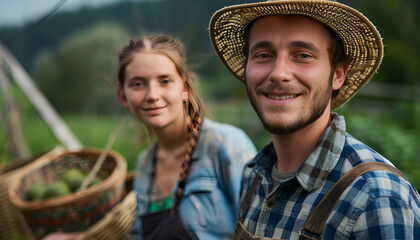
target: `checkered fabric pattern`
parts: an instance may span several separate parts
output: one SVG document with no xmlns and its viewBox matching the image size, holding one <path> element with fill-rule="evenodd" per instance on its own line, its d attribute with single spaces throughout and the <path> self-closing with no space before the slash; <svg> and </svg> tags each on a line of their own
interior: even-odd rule
<svg viewBox="0 0 420 240">
<path fill-rule="evenodd" d="M 363 162 L 371 161 L 384 162 L 392 165 L 388 160 L 345 132 L 345 121 L 343 117 L 333 113 L 333 119 L 321 138 L 316 148 L 297 171 L 294 176 L 281 182 L 278 186 L 273 186 L 271 175 L 271 169 L 276 160 L 276 155 L 272 143 L 268 144 L 248 165 L 245 169 L 241 192 L 241 203 L 256 173 L 262 177 L 260 186 L 256 190 L 250 207 L 246 213 L 241 213 L 244 225 L 248 231 L 256 235 L 278 239 L 298 239 L 299 232 L 314 209 L 322 198 L 340 177 L 353 167 Z M 346 190 L 340 198 L 324 226 L 322 236 L 314 236 L 315 238 L 330 239 L 420 239 L 420 198 L 416 189 L 408 182 L 391 173 L 384 171 L 375 170 L 366 173 L 355 180 Z"/>
</svg>

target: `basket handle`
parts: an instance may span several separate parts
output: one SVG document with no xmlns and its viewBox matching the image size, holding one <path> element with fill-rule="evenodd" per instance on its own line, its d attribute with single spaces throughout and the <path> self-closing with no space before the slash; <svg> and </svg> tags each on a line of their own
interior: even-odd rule
<svg viewBox="0 0 420 240">
<path fill-rule="evenodd" d="M 118 124 L 110 136 L 104 149 L 101 153 L 96 162 L 89 174 L 78 189 L 75 191 L 78 192 L 86 189 L 87 187 L 92 181 L 97 174 L 97 173 L 100 169 L 102 167 L 103 163 L 111 148 L 111 147 L 115 140 L 125 120 L 124 116 L 119 122 Z"/>
</svg>

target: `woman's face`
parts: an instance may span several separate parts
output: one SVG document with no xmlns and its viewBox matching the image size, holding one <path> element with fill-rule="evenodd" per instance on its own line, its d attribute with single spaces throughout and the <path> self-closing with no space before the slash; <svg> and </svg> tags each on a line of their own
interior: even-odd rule
<svg viewBox="0 0 420 240">
<path fill-rule="evenodd" d="M 155 53 L 136 53 L 131 62 L 125 69 L 125 76 L 123 88 L 119 90 L 118 96 L 120 101 L 123 106 L 129 108 L 135 117 L 147 126 L 155 130 L 163 129 L 169 127 L 179 127 L 184 126 L 183 102 L 188 100 L 188 91 L 173 62 L 167 57 L 163 55 Z"/>
</svg>

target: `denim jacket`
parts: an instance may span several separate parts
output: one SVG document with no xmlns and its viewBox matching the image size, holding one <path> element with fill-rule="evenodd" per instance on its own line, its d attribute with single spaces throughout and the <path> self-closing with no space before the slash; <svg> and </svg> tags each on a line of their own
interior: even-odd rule
<svg viewBox="0 0 420 240">
<path fill-rule="evenodd" d="M 198 239 L 231 239 L 239 207 L 239 201 L 241 174 L 246 162 L 255 156 L 256 150 L 252 142 L 243 131 L 233 126 L 212 121 L 206 118 L 201 127 L 197 143 L 192 155 L 190 169 L 185 186 L 184 192 L 179 205 L 179 212 L 182 220 L 188 231 Z M 141 153 L 137 159 L 136 178 L 133 185 L 137 195 L 137 216 L 129 239 L 142 239 L 141 221 L 139 216 L 146 213 L 150 198 L 148 190 L 152 180 L 154 145 Z M 174 194 L 177 187 L 175 183 Z"/>
</svg>

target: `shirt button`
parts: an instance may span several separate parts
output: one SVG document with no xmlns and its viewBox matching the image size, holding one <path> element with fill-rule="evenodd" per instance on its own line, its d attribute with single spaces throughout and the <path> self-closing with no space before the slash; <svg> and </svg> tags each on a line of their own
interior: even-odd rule
<svg viewBox="0 0 420 240">
<path fill-rule="evenodd" d="M 275 203 L 275 201 L 268 201 L 267 203 L 267 207 L 272 208 L 274 207 Z"/>
</svg>

